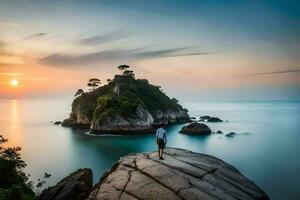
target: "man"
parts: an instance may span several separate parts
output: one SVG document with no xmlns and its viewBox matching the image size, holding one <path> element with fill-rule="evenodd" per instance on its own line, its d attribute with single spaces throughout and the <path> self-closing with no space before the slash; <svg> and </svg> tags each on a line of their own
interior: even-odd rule
<svg viewBox="0 0 300 200">
<path fill-rule="evenodd" d="M 163 124 L 160 124 L 160 128 L 157 129 L 156 134 L 156 140 L 158 147 L 158 155 L 159 159 L 163 160 L 163 149 L 164 149 L 167 142 L 166 134 L 166 130 L 163 128 Z"/>
</svg>

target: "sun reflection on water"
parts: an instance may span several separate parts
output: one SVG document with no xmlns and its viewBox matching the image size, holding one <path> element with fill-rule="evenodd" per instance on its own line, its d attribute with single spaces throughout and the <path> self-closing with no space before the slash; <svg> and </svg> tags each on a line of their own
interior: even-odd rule
<svg viewBox="0 0 300 200">
<path fill-rule="evenodd" d="M 19 108 L 19 104 L 18 100 L 14 99 L 12 101 L 11 99 L 9 106 L 8 113 L 10 113 L 9 134 L 8 132 L 9 145 L 14 146 L 21 146 L 22 144 L 22 131 L 20 127 L 20 123 Z"/>
</svg>

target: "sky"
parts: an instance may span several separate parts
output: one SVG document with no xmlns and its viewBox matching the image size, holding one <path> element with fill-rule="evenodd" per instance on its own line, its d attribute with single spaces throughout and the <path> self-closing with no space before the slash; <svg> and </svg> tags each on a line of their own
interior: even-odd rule
<svg viewBox="0 0 300 200">
<path fill-rule="evenodd" d="M 195 101 L 204 100 L 300 100 L 300 5 L 299 1 L 219 0 L 200 1 L 194 0 L 41 0 L 0 0 L 0 98 L 71 98 L 78 88 L 87 89 L 86 84 L 89 78 L 100 78 L 104 85 L 107 79 L 118 73 L 117 66 L 123 64 L 130 65 L 138 78 L 146 78 L 152 83 L 161 86 L 167 94 L 178 99 Z M 18 85 L 14 86 L 11 80 L 18 80 Z"/>
</svg>

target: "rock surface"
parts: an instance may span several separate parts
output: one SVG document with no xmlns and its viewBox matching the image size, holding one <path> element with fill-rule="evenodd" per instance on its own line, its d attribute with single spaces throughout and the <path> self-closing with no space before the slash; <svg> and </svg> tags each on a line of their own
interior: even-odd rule
<svg viewBox="0 0 300 200">
<path fill-rule="evenodd" d="M 46 189 L 41 193 L 38 199 L 41 200 L 82 200 L 86 199 L 89 195 L 90 191 L 92 187 L 92 173 L 91 169 L 80 169 L 66 177 L 54 186 Z"/>
<path fill-rule="evenodd" d="M 164 160 L 157 159 L 156 153 L 132 154 L 122 158 L 114 165 L 110 172 L 106 173 L 101 179 L 99 183 L 95 186 L 89 196 L 88 200 L 121 199 L 136 200 L 140 199 L 149 200 L 164 199 L 176 200 L 183 199 L 188 200 L 199 199 L 218 200 L 222 199 L 231 200 L 269 200 L 268 196 L 254 183 L 241 174 L 237 169 L 217 158 L 207 155 L 196 153 L 181 149 L 167 148 L 165 151 Z"/>
<path fill-rule="evenodd" d="M 180 132 L 180 133 L 191 134 L 195 134 L 204 135 L 211 134 L 211 129 L 206 125 L 202 123 L 201 123 L 196 122 L 192 123 L 183 127 Z"/>
</svg>

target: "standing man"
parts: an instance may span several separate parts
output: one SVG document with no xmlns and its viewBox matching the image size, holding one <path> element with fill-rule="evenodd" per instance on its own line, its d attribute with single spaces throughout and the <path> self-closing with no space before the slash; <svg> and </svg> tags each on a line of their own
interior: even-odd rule
<svg viewBox="0 0 300 200">
<path fill-rule="evenodd" d="M 164 124 L 160 124 L 160 127 L 157 129 L 156 134 L 156 140 L 158 147 L 158 155 L 159 159 L 163 160 L 163 149 L 164 149 L 167 142 L 166 134 L 166 130 L 163 128 Z"/>
</svg>

